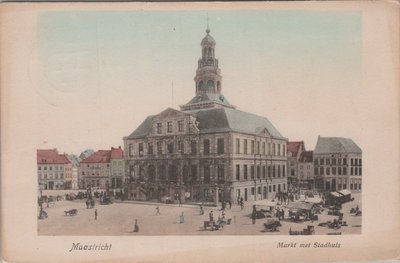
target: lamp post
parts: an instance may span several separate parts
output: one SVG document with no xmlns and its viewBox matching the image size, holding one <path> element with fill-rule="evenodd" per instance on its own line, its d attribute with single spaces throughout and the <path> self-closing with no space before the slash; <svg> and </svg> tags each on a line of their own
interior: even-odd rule
<svg viewBox="0 0 400 263">
<path fill-rule="evenodd" d="M 254 191 L 255 189 L 254 194 L 254 200 L 257 201 L 257 183 L 256 185 L 257 180 L 255 178 L 254 181 L 255 186 Z"/>
<path fill-rule="evenodd" d="M 43 200 L 42 196 L 43 198 L 42 194 L 43 188 L 43 184 L 41 183 L 39 183 L 39 190 L 40 194 L 39 205 L 42 210 L 42 205 L 43 201 L 41 200 Z"/>
</svg>

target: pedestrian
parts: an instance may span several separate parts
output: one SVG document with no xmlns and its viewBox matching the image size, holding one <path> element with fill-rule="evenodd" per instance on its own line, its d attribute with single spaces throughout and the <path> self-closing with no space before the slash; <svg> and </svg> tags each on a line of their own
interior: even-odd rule
<svg viewBox="0 0 400 263">
<path fill-rule="evenodd" d="M 180 216 L 180 224 L 183 224 L 184 222 L 184 213 L 182 212 Z"/>
<path fill-rule="evenodd" d="M 251 218 L 252 216 L 252 224 L 255 224 L 256 220 L 256 211 L 254 208 L 253 210 Z"/>
<path fill-rule="evenodd" d="M 87 210 L 89 207 L 89 200 L 87 198 L 86 203 Z"/>
<path fill-rule="evenodd" d="M 161 215 L 159 210 L 159 206 L 157 206 L 156 209 L 156 215 Z"/>
<path fill-rule="evenodd" d="M 200 205 L 200 215 L 203 215 L 204 213 L 204 211 L 202 205 Z"/>
<path fill-rule="evenodd" d="M 242 211 L 244 208 L 244 202 L 242 198 L 241 200 L 241 204 L 240 202 L 241 208 Z"/>
<path fill-rule="evenodd" d="M 222 201 L 222 206 L 221 210 L 225 210 L 226 203 L 224 202 L 226 201 Z"/>
<path fill-rule="evenodd" d="M 95 209 L 95 220 L 97 220 L 98 212 L 97 214 L 97 209 Z"/>
<path fill-rule="evenodd" d="M 182 201 L 180 195 L 179 196 L 178 200 L 179 198 L 179 206 L 182 206 Z"/>
<path fill-rule="evenodd" d="M 211 224 L 213 221 L 213 211 L 210 211 L 209 216 L 209 220 Z"/>
<path fill-rule="evenodd" d="M 230 199 L 228 203 L 229 203 L 229 209 L 231 209 L 232 203 Z"/>
<path fill-rule="evenodd" d="M 281 216 L 282 216 L 282 220 L 284 220 L 285 213 L 284 209 L 282 209 Z"/>
<path fill-rule="evenodd" d="M 139 225 L 138 227 L 137 219 L 135 219 L 134 231 L 132 232 L 139 232 Z"/>
<path fill-rule="evenodd" d="M 237 199 L 237 205 L 240 205 L 240 196 L 238 196 Z"/>
</svg>

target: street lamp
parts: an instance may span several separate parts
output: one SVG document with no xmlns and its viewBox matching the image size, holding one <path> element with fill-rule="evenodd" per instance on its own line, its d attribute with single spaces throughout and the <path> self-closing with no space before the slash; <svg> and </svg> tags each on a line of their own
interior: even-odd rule
<svg viewBox="0 0 400 263">
<path fill-rule="evenodd" d="M 42 199 L 43 195 L 42 197 L 43 185 L 43 183 L 39 183 L 39 188 L 40 194 L 39 205 L 41 209 L 42 207 L 42 203 L 43 197 Z"/>
</svg>

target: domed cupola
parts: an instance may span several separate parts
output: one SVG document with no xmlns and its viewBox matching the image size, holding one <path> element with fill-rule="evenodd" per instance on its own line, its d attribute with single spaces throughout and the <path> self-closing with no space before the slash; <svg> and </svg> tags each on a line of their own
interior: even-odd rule
<svg viewBox="0 0 400 263">
<path fill-rule="evenodd" d="M 210 33 L 210 29 L 208 27 L 206 31 L 207 34 L 203 39 L 201 42 L 201 46 L 210 46 L 214 47 L 216 43 L 214 39 L 209 33 Z"/>
<path fill-rule="evenodd" d="M 218 59 L 215 58 L 215 50 L 216 42 L 210 34 L 210 30 L 207 25 L 206 35 L 201 42 L 201 57 L 198 61 L 198 66 L 194 80 L 195 82 L 195 88 L 196 94 L 194 98 L 186 104 L 181 106 L 181 110 L 185 111 L 192 110 L 216 107 L 225 107 L 234 109 L 236 107 L 229 103 L 221 93 L 222 87 L 222 80 L 221 71 L 218 65 Z"/>
<path fill-rule="evenodd" d="M 218 66 L 218 59 L 215 58 L 215 48 L 216 42 L 210 34 L 210 30 L 207 26 L 206 35 L 201 41 L 202 53 L 202 57 L 198 61 L 198 68 L 196 72 L 195 80 L 196 86 L 196 94 L 221 94 L 221 81 L 222 79 L 221 72 Z"/>
</svg>

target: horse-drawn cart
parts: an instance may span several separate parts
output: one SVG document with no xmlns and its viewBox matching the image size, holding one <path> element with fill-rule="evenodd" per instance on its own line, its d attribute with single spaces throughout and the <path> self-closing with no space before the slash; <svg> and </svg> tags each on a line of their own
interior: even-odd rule
<svg viewBox="0 0 400 263">
<path fill-rule="evenodd" d="M 274 232 L 279 231 L 279 227 L 281 226 L 280 220 L 278 218 L 274 217 L 270 218 L 268 218 L 264 225 L 266 232 Z"/>
<path fill-rule="evenodd" d="M 310 225 L 308 225 L 307 228 L 304 229 L 300 231 L 294 231 L 290 229 L 289 232 L 290 235 L 313 235 L 315 231 L 314 228 L 314 226 Z"/>
<path fill-rule="evenodd" d="M 65 211 L 64 210 L 65 216 L 69 215 L 67 216 L 73 216 L 77 215 L 78 212 L 77 209 L 73 209 Z"/>
</svg>

